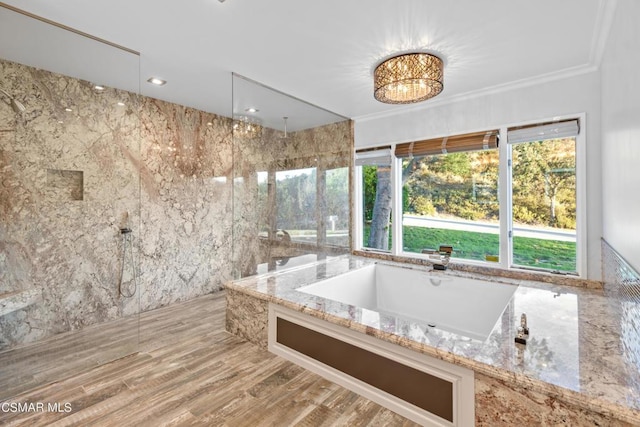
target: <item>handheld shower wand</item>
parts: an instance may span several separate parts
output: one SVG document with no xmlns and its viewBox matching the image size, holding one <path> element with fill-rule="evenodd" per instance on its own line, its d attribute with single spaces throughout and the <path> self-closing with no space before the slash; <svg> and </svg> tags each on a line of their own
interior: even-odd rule
<svg viewBox="0 0 640 427">
<path fill-rule="evenodd" d="M 10 101 L 10 105 L 14 111 L 15 113 L 19 114 L 25 111 L 26 107 L 14 97 L 6 91 L 4 89 L 0 88 L 0 92 L 1 92 L 8 97 Z"/>
<path fill-rule="evenodd" d="M 120 295 L 126 298 L 130 298 L 134 296 L 137 290 L 137 276 L 135 259 L 133 251 L 132 230 L 129 226 L 129 219 L 128 212 L 125 212 L 124 217 L 124 226 L 120 228 L 120 234 L 122 237 L 122 252 L 121 267 L 118 287 L 118 291 Z M 127 262 L 127 255 L 129 255 L 129 263 L 131 270 L 131 281 L 133 285 L 133 289 L 126 289 L 124 277 L 125 271 L 125 265 Z"/>
</svg>

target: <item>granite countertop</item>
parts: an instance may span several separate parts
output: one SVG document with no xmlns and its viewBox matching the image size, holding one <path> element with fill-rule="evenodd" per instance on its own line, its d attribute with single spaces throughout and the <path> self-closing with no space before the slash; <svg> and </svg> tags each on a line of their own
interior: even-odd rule
<svg viewBox="0 0 640 427">
<path fill-rule="evenodd" d="M 628 327 L 624 317 L 640 311 L 636 303 L 618 301 L 604 295 L 603 291 L 524 280 L 516 280 L 449 271 L 442 273 L 448 276 L 475 277 L 519 286 L 487 339 L 482 341 L 429 327 L 425 324 L 395 316 L 372 315 L 371 311 L 296 291 L 300 287 L 375 263 L 397 264 L 348 255 L 288 270 L 254 276 L 227 284 L 227 288 L 248 294 L 402 346 L 510 383 L 542 392 L 596 412 L 611 413 L 632 424 L 640 424 L 640 340 L 636 331 Z M 527 314 L 530 336 L 525 346 L 514 343 L 522 312 Z M 426 272 L 426 267 L 413 267 Z"/>
</svg>

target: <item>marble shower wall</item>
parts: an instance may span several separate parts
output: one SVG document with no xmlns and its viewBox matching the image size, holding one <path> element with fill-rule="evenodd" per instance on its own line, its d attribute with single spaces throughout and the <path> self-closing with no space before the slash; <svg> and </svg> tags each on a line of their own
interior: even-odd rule
<svg viewBox="0 0 640 427">
<path fill-rule="evenodd" d="M 143 311 L 219 290 L 222 284 L 231 277 L 232 187 L 231 181 L 232 165 L 231 123 L 229 119 L 149 98 L 143 98 L 140 110 L 141 114 L 142 167 L 141 172 L 141 263 L 143 282 L 140 307 Z"/>
<path fill-rule="evenodd" d="M 285 139 L 282 131 L 267 128 L 261 129 L 261 133 L 248 137 L 234 132 L 234 276 L 243 277 L 273 269 L 285 268 L 329 255 L 348 253 L 350 249 L 350 225 L 349 181 L 353 142 L 351 121 L 345 120 L 315 128 L 289 133 Z M 276 180 L 276 174 L 315 167 L 315 197 L 312 206 L 295 208 L 303 210 L 314 230 L 307 239 L 284 234 L 278 229 L 287 229 L 282 225 L 289 220 L 277 211 L 285 207 L 278 206 L 276 194 L 282 183 Z M 343 222 L 337 227 L 346 230 L 341 236 L 331 235 L 330 214 Z M 335 171 L 339 174 L 338 190 L 328 191 L 326 186 L 337 183 L 327 176 Z M 296 256 L 298 261 L 291 261 Z"/>
<path fill-rule="evenodd" d="M 35 291 L 37 298 L 29 305 L 0 317 L 0 349 L 101 322 L 138 311 L 137 301 L 120 299 L 117 290 L 120 237 L 117 230 L 125 223 L 124 213 L 129 211 L 129 222 L 136 223 L 139 219 L 139 156 L 138 120 L 134 113 L 139 101 L 135 94 L 110 90 L 100 94 L 93 93 L 88 83 L 5 61 L 0 61 L 0 85 L 23 102 L 28 109 L 19 116 L 3 102 L 0 106 L 2 184 L 0 188 L 0 242 L 2 246 L 0 294 Z M 117 101 L 126 104 L 119 108 Z"/>
<path fill-rule="evenodd" d="M 113 89 L 96 93 L 88 82 L 0 60 L 0 85 L 26 105 L 27 109 L 20 117 L 4 101 L 0 105 L 0 350 L 197 296 L 217 290 L 231 275 L 232 197 L 231 192 L 232 150 L 229 119 Z M 139 277 L 135 297 L 126 299 L 118 291 L 123 244 L 119 229 L 125 226 L 131 227 L 135 262 Z M 125 274 L 124 288 L 134 289 L 130 269 Z"/>
</svg>

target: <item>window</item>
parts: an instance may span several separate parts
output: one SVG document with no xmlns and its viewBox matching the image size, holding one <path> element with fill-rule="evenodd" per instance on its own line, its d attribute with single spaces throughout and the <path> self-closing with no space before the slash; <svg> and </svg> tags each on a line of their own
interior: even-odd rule
<svg viewBox="0 0 640 427">
<path fill-rule="evenodd" d="M 510 129 L 508 133 L 512 159 L 511 176 L 512 193 L 511 220 L 513 265 L 538 269 L 546 269 L 575 273 L 577 269 L 576 224 L 577 203 L 576 188 L 576 137 L 578 133 L 578 122 L 574 120 L 558 124 L 541 125 L 519 129 Z"/>
<path fill-rule="evenodd" d="M 356 232 L 358 239 L 357 247 L 388 251 L 392 249 L 392 237 L 390 228 L 393 196 L 391 166 L 392 157 L 390 147 L 384 149 L 369 151 L 356 151 L 356 179 L 361 190 L 357 192 L 358 198 L 356 205 L 356 215 L 360 220 Z"/>
<path fill-rule="evenodd" d="M 580 271 L 579 206 L 579 186 L 576 161 L 579 142 L 579 123 L 577 119 L 492 130 L 399 144 L 392 151 L 390 147 L 356 152 L 357 204 L 356 248 L 388 251 L 394 254 L 422 257 L 444 245 L 451 245 L 454 250 L 452 255 L 457 261 L 576 274 Z M 500 145 L 500 134 L 507 143 Z"/>
<path fill-rule="evenodd" d="M 496 259 L 499 254 L 499 220 L 498 181 L 498 149 L 475 151 L 424 156 L 402 159 L 403 199 L 402 233 L 403 239 L 403 248 L 405 252 L 420 253 L 437 250 L 440 245 L 451 245 L 454 249 L 453 256 L 458 258 L 483 261 L 489 259 Z"/>
<path fill-rule="evenodd" d="M 395 155 L 401 159 L 402 169 L 402 239 L 404 252 L 425 253 L 436 251 L 440 245 L 454 246 L 453 256 L 462 259 L 476 260 L 497 259 L 499 252 L 498 152 L 498 130 L 420 141 L 396 146 Z"/>
</svg>

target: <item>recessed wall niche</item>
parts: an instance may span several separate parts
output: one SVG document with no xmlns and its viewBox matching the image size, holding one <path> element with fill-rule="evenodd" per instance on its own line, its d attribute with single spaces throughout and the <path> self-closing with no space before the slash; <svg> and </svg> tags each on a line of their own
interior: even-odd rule
<svg viewBox="0 0 640 427">
<path fill-rule="evenodd" d="M 47 169 L 47 193 L 50 198 L 59 201 L 83 201 L 83 171 L 52 169 Z"/>
</svg>

